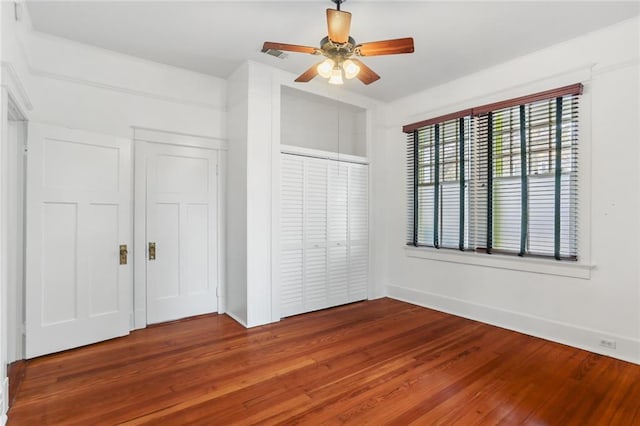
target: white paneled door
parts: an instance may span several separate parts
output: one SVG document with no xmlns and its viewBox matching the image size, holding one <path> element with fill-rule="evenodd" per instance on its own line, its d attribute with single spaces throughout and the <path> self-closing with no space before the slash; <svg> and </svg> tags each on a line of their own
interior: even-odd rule
<svg viewBox="0 0 640 426">
<path fill-rule="evenodd" d="M 28 148 L 26 230 L 26 357 L 30 358 L 92 343 L 127 334 L 129 330 L 131 257 L 123 265 L 120 260 L 120 245 L 130 245 L 130 201 L 131 193 L 130 142 L 118 138 L 58 127 L 30 124 Z"/>
<path fill-rule="evenodd" d="M 141 142 L 136 144 L 136 156 L 141 155 L 146 159 L 146 271 L 147 323 L 157 323 L 217 311 L 218 255 L 217 251 L 218 201 L 218 186 L 217 175 L 218 151 L 202 148 Z"/>
</svg>

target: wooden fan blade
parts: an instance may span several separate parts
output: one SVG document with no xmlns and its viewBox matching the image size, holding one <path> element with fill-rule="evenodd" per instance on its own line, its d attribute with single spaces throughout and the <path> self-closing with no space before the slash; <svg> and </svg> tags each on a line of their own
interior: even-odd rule
<svg viewBox="0 0 640 426">
<path fill-rule="evenodd" d="M 265 52 L 270 49 L 275 50 L 287 51 L 294 52 L 304 53 L 315 54 L 317 53 L 318 49 L 313 47 L 289 44 L 281 43 L 269 42 L 265 42 L 263 45 L 262 52 Z"/>
<path fill-rule="evenodd" d="M 364 43 L 358 46 L 357 47 L 357 51 L 360 56 L 372 56 L 387 55 L 407 53 L 414 53 L 414 45 L 413 38 L 409 37 L 410 38 L 405 38 L 379 41 Z"/>
<path fill-rule="evenodd" d="M 332 9 L 327 9 L 326 11 L 328 31 L 328 36 L 330 40 L 336 43 L 346 43 L 349 38 L 351 18 L 351 13 L 349 12 Z"/>
<path fill-rule="evenodd" d="M 320 62 L 315 64 L 299 76 L 293 81 L 298 82 L 308 82 L 315 77 L 318 73 L 317 69 L 318 67 L 323 61 Z"/>
<path fill-rule="evenodd" d="M 363 83 L 366 85 L 370 84 L 380 79 L 380 76 L 360 60 L 354 58 L 350 58 L 354 63 L 360 67 L 360 70 L 356 77 Z"/>
</svg>

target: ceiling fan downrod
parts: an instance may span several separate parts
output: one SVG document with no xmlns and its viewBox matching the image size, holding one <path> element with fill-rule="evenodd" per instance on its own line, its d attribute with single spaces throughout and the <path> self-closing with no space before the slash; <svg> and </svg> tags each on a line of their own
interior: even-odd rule
<svg viewBox="0 0 640 426">
<path fill-rule="evenodd" d="M 336 4 L 336 10 L 340 11 L 341 9 L 341 4 L 345 2 L 347 0 L 330 0 Z"/>
</svg>

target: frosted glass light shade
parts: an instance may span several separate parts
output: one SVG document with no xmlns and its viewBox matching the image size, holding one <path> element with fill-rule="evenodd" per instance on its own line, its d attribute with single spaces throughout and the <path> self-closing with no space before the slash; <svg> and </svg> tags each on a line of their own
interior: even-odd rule
<svg viewBox="0 0 640 426">
<path fill-rule="evenodd" d="M 342 70 L 340 67 L 336 66 L 337 67 L 334 67 L 332 71 L 331 76 L 328 82 L 331 84 L 338 85 L 342 85 L 343 83 L 342 74 Z"/>
<path fill-rule="evenodd" d="M 325 78 L 327 78 L 331 77 L 333 68 L 335 64 L 333 60 L 330 59 L 326 59 L 325 61 L 318 65 L 317 70 L 319 75 Z"/>
<path fill-rule="evenodd" d="M 348 59 L 342 64 L 345 74 L 346 79 L 351 79 L 357 76 L 360 70 L 360 68 L 357 64 L 352 61 Z"/>
</svg>

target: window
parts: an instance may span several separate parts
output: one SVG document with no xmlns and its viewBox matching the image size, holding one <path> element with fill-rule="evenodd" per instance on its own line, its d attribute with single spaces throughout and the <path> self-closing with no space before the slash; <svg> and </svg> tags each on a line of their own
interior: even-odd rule
<svg viewBox="0 0 640 426">
<path fill-rule="evenodd" d="M 577 169 L 578 147 L 578 101 L 583 85 L 577 84 L 519 98 L 483 106 L 404 126 L 403 130 L 407 135 L 407 173 L 408 223 L 407 242 L 411 245 L 495 253 L 553 257 L 559 260 L 577 260 Z"/>
</svg>

